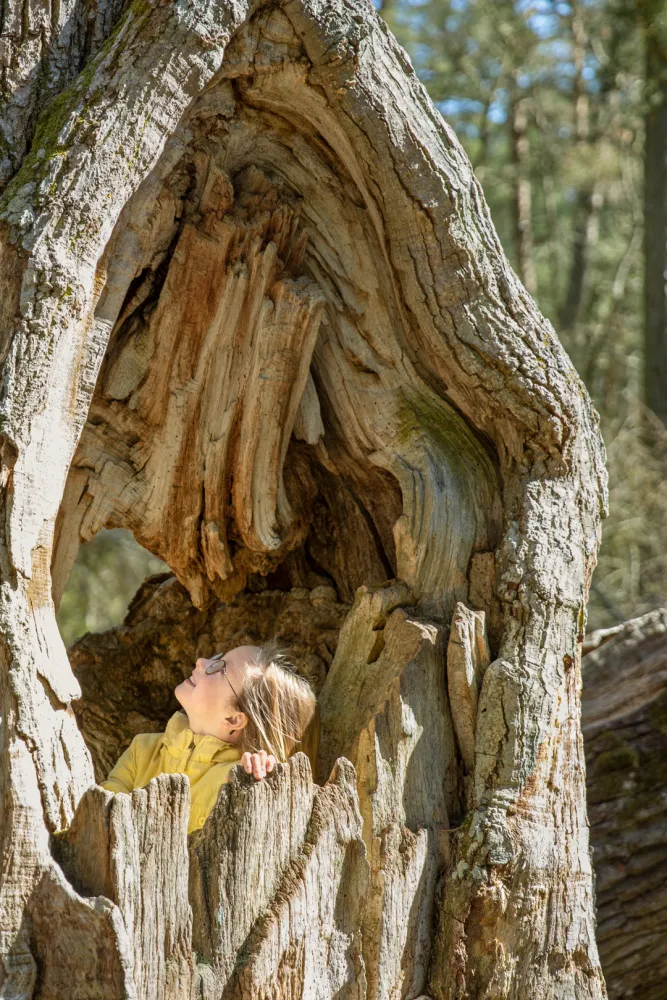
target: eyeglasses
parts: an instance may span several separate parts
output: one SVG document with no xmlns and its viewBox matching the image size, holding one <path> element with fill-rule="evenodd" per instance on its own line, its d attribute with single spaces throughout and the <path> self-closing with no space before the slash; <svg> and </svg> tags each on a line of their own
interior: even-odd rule
<svg viewBox="0 0 667 1000">
<path fill-rule="evenodd" d="M 227 675 L 227 665 L 222 653 L 218 653 L 211 657 L 209 663 L 205 669 L 206 675 L 218 672 L 222 673 L 226 678 L 238 702 L 239 706 L 243 704 Z"/>
</svg>

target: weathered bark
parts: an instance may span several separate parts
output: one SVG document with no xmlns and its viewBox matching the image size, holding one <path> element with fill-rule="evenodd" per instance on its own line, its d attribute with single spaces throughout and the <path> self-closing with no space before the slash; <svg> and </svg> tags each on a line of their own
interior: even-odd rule
<svg viewBox="0 0 667 1000">
<path fill-rule="evenodd" d="M 188 779 L 181 775 L 161 775 L 143 789 L 137 789 L 130 795 L 115 796 L 96 786 L 83 795 L 70 829 L 56 839 L 55 853 L 76 888 L 85 896 L 113 902 L 120 913 L 126 976 L 113 982 L 93 984 L 103 988 L 105 997 L 133 995 L 139 1000 L 163 998 L 167 1000 L 187 1000 L 191 996 L 195 971 L 192 950 L 192 913 L 188 901 L 188 856 L 187 831 L 190 796 Z M 42 978 L 39 993 L 45 997 L 86 997 L 91 994 L 86 967 L 66 957 L 56 966 L 53 961 L 44 964 L 50 979 L 48 987 Z M 81 982 L 72 981 L 72 972 L 78 966 L 83 975 Z M 115 939 L 110 933 L 101 947 L 111 950 Z"/>
<path fill-rule="evenodd" d="M 0 50 L 0 65 L 2 69 L 2 103 L 0 107 L 0 188 L 15 173 L 24 157 L 38 116 L 55 96 L 70 84 L 108 38 L 126 5 L 125 0 L 67 0 L 54 4 L 5 0 L 2 7 L 2 40 Z"/>
<path fill-rule="evenodd" d="M 199 614 L 189 646 L 176 628 L 175 651 L 241 634 L 253 590 L 311 591 L 332 616 L 295 633 L 307 653 L 329 666 L 317 643 L 338 630 L 342 606 L 354 602 L 322 690 L 322 765 L 340 760 L 319 792 L 299 770 L 299 781 L 314 803 L 296 874 L 269 891 L 270 927 L 249 899 L 248 929 L 226 988 L 241 996 L 411 997 L 424 988 L 434 997 L 603 997 L 604 987 L 596 950 L 579 710 L 580 643 L 605 491 L 602 449 L 589 399 L 549 325 L 520 285 L 502 253 L 471 166 L 377 13 L 363 2 L 205 0 L 188 5 L 136 1 L 102 50 L 38 123 L 28 155 L 3 196 L 0 271 L 5 307 L 1 320 L 2 596 L 2 982 L 5 994 L 45 996 L 47 945 L 36 909 L 56 905 L 109 945 L 73 959 L 79 976 L 98 982 L 102 953 L 121 988 L 141 994 L 144 970 L 127 964 L 128 942 L 147 939 L 111 883 L 101 897 L 81 895 L 53 860 L 48 834 L 69 824 L 95 772 L 70 704 L 81 694 L 56 627 L 54 611 L 79 545 L 102 527 L 122 526 L 169 564 Z M 493 659 L 472 672 L 479 687 L 471 758 L 472 692 L 463 729 L 452 718 L 461 691 L 446 692 L 446 630 L 458 602 L 485 614 Z M 232 871 L 254 821 L 249 798 L 229 788 L 220 798 L 230 851 L 217 871 Z M 150 613 L 143 628 L 126 626 L 128 663 L 156 636 Z M 78 714 L 91 734 L 95 704 L 114 700 L 98 668 L 97 692 Z M 213 973 L 198 972 L 200 994 L 217 996 L 226 956 L 216 953 Z M 327 977 L 306 956 L 325 954 L 328 940 L 335 960 Z M 216 600 L 232 611 L 224 628 L 210 626 Z M 111 752 L 108 732 L 95 748 L 99 772 Z M 153 719 L 139 694 L 136 725 Z M 284 772 L 251 800 L 272 796 Z M 154 816 L 151 837 L 171 819 Z"/>
<path fill-rule="evenodd" d="M 582 721 L 586 753 L 588 798 L 596 882 L 597 910 L 597 939 L 610 997 L 658 1000 L 667 994 L 667 956 L 664 945 L 667 929 L 667 612 L 661 609 L 606 633 L 593 633 L 591 640 L 602 643 L 583 658 Z"/>
<path fill-rule="evenodd" d="M 418 996 L 426 986 L 434 915 L 436 874 L 451 859 L 448 840 L 450 822 L 461 821 L 457 765 L 444 669 L 444 631 L 442 626 L 416 618 L 399 605 L 411 599 L 404 584 L 370 591 L 362 587 L 341 632 L 336 654 L 320 696 L 322 731 L 318 761 L 319 775 L 327 774 L 340 755 L 354 763 L 370 877 L 369 898 L 365 908 L 364 949 L 368 998 Z"/>
<path fill-rule="evenodd" d="M 365 855 L 353 770 L 348 761 L 340 761 L 323 789 L 313 785 L 307 757 L 298 753 L 260 785 L 238 771 L 223 791 L 204 828 L 187 840 L 188 781 L 177 775 L 162 775 L 130 796 L 116 796 L 94 787 L 83 796 L 70 829 L 58 838 L 57 852 L 65 870 L 82 892 L 112 898 L 130 930 L 125 946 L 129 969 L 134 972 L 137 998 L 180 1000 L 195 995 L 203 997 L 267 997 L 312 995 L 366 997 L 362 943 L 363 907 L 368 898 L 369 868 Z M 107 1000 L 126 996 L 127 985 L 119 981 L 107 984 Z M 87 996 L 66 990 L 66 980 L 61 969 L 61 995 Z M 358 975 L 350 978 L 350 963 Z"/>
<path fill-rule="evenodd" d="M 485 612 L 473 612 L 459 602 L 453 616 L 449 638 L 447 657 L 447 679 L 453 722 L 464 768 L 470 777 L 475 773 L 475 736 L 479 695 L 484 673 L 490 662 L 490 655 L 486 631 Z"/>
<path fill-rule="evenodd" d="M 212 995 L 245 998 L 307 995 L 361 997 L 366 996 L 361 928 L 368 873 L 354 784 L 354 773 L 348 762 L 341 761 L 322 790 L 313 788 L 307 759 L 299 754 L 261 789 L 233 784 L 221 794 L 217 808 L 191 849 L 191 893 L 195 923 L 195 946 L 218 979 L 219 987 Z"/>
</svg>

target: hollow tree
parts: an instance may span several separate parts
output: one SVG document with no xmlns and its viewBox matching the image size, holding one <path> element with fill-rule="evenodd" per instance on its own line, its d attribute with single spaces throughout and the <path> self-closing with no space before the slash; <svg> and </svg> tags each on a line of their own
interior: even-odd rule
<svg viewBox="0 0 667 1000">
<path fill-rule="evenodd" d="M 4 191 L 1 207 L 2 559 L 2 995 L 9 997 L 603 997 L 605 990 L 597 955 L 580 723 L 580 647 L 605 498 L 603 454 L 593 407 L 556 337 L 507 264 L 468 160 L 374 8 L 360 0 L 211 0 L 62 5 L 51 10 L 5 4 Z M 318 682 L 322 729 L 314 784 L 307 756 L 299 753 L 261 784 L 237 775 L 223 790 L 205 827 L 186 838 L 189 787 L 183 776 L 162 776 L 129 796 L 112 796 L 93 782 L 134 730 L 164 723 L 170 676 L 188 671 L 193 653 L 279 622 L 290 622 L 303 669 Z M 79 656 L 76 679 L 53 615 L 80 544 L 103 527 L 125 527 L 174 571 L 141 589 L 124 629 Z"/>
</svg>

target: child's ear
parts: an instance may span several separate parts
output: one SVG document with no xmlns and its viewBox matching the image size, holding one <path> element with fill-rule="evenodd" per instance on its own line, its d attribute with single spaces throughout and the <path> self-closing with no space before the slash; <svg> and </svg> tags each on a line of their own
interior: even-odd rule
<svg viewBox="0 0 667 1000">
<path fill-rule="evenodd" d="M 242 712 L 239 712 L 227 717 L 226 719 L 229 729 L 238 730 L 245 728 L 248 723 L 248 718 L 246 714 Z"/>
</svg>

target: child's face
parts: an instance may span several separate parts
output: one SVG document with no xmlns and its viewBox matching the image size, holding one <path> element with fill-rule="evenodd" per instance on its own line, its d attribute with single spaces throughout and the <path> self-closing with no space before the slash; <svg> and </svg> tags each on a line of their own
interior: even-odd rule
<svg viewBox="0 0 667 1000">
<path fill-rule="evenodd" d="M 241 646 L 224 653 L 226 671 L 207 674 L 205 669 L 213 659 L 198 657 L 191 675 L 175 688 L 175 696 L 187 713 L 191 728 L 196 732 L 208 733 L 226 739 L 231 731 L 245 723 L 245 716 L 240 707 L 234 692 L 240 693 L 243 689 L 247 662 L 259 651 L 257 647 Z"/>
</svg>

